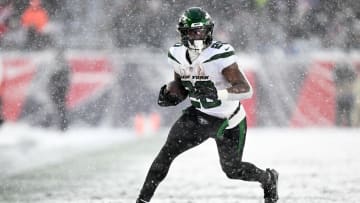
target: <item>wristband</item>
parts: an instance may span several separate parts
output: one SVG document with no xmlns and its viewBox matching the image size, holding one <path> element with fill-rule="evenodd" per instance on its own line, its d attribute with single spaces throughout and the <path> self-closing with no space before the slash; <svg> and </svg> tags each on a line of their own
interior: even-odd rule
<svg viewBox="0 0 360 203">
<path fill-rule="evenodd" d="M 219 90 L 217 91 L 218 99 L 221 100 L 242 100 L 251 98 L 251 97 L 253 93 L 252 88 L 249 88 L 251 89 L 247 92 L 243 93 L 230 93 L 226 90 L 228 89 Z"/>
</svg>

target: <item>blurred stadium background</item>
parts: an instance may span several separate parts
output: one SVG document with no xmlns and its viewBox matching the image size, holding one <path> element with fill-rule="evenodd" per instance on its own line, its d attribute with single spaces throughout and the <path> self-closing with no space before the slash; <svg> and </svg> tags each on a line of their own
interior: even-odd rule
<svg viewBox="0 0 360 203">
<path fill-rule="evenodd" d="M 2 113 L 5 121 L 14 122 L 22 121 L 36 126 L 51 127 L 58 124 L 57 97 L 52 95 L 59 85 L 55 84 L 52 76 L 60 71 L 59 54 L 66 61 L 69 74 L 65 75 L 66 99 L 66 115 L 69 125 L 129 127 L 136 121 L 151 120 L 153 126 L 169 125 L 178 115 L 178 110 L 161 109 L 155 105 L 159 87 L 172 78 L 172 71 L 167 65 L 167 48 L 179 40 L 176 30 L 177 21 L 181 12 L 190 5 L 187 1 L 168 1 L 162 0 L 144 1 L 46 0 L 40 1 L 16 0 L 2 0 L 0 4 L 0 56 Z M 245 70 L 255 90 L 254 98 L 244 102 L 247 107 L 251 126 L 280 126 L 284 127 L 329 126 L 337 125 L 346 126 L 359 126 L 359 81 L 357 76 L 360 71 L 360 2 L 355 0 L 344 1 L 330 0 L 258 0 L 226 1 L 201 0 L 191 1 L 191 6 L 198 5 L 209 11 L 215 21 L 215 39 L 231 43 L 236 48 L 240 66 Z M 41 10 L 33 13 L 26 11 Z M 65 80 L 60 78 L 60 83 Z"/>
</svg>

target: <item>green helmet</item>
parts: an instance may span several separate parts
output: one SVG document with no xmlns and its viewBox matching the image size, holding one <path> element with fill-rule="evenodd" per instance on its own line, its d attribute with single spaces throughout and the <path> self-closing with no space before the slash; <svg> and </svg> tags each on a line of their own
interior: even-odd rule
<svg viewBox="0 0 360 203">
<path fill-rule="evenodd" d="M 198 41 L 202 40 L 202 41 L 205 46 L 209 46 L 212 41 L 212 36 L 214 24 L 210 16 L 206 11 L 201 8 L 197 7 L 192 7 L 184 11 L 182 15 L 179 20 L 177 29 L 180 33 L 182 42 L 185 46 L 191 49 L 201 49 L 201 47 L 197 47 L 194 41 Z"/>
</svg>

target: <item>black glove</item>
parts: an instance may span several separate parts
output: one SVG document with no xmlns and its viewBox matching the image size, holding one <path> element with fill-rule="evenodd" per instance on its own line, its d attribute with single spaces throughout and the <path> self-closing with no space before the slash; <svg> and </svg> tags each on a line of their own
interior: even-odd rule
<svg viewBox="0 0 360 203">
<path fill-rule="evenodd" d="M 205 84 L 206 85 L 199 85 L 195 86 L 194 97 L 198 99 L 203 99 L 207 98 L 212 100 L 216 100 L 218 98 L 217 91 L 214 85 L 213 84 L 209 85 Z"/>
<path fill-rule="evenodd" d="M 174 106 L 178 104 L 183 100 L 179 98 L 176 96 L 170 94 L 169 91 L 166 90 L 166 85 L 165 85 L 161 87 L 158 99 L 158 105 L 163 106 Z"/>
</svg>

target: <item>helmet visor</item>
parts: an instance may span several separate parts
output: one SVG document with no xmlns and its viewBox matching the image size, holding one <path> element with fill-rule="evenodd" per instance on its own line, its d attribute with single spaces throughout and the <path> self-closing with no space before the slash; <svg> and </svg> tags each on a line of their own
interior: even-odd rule
<svg viewBox="0 0 360 203">
<path fill-rule="evenodd" d="M 188 33 L 187 34 L 190 40 L 201 40 L 205 39 L 208 31 L 208 29 L 201 27 L 203 28 L 194 28 L 188 29 Z"/>
<path fill-rule="evenodd" d="M 195 28 L 180 28 L 179 30 L 182 36 L 182 37 L 186 37 L 187 40 L 204 40 L 206 38 L 209 31 L 209 29 L 205 27 L 199 27 Z"/>
</svg>

